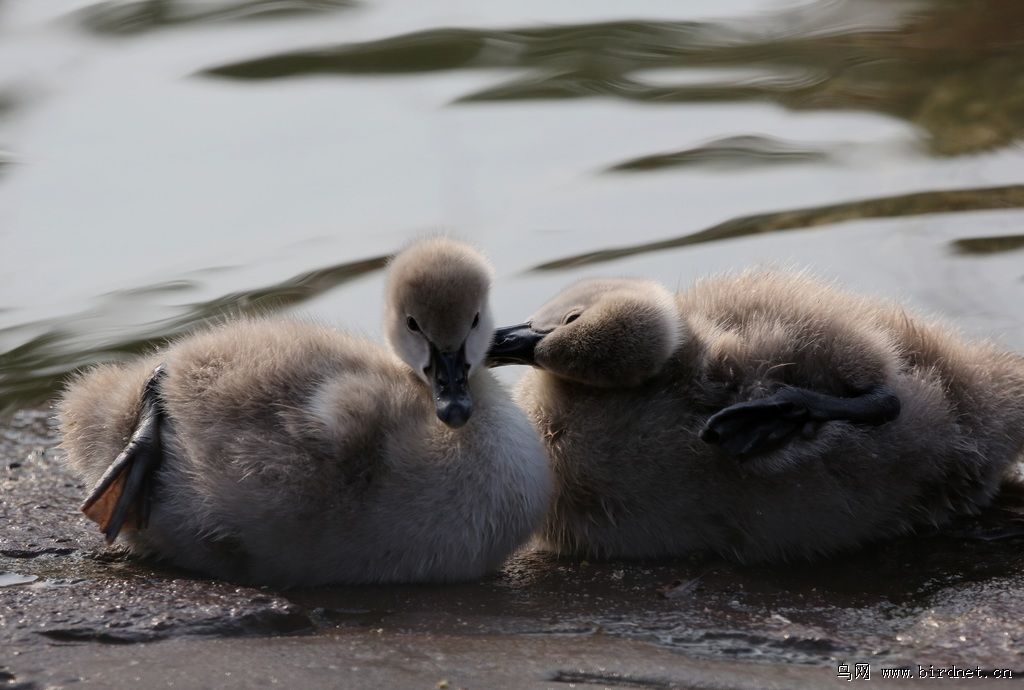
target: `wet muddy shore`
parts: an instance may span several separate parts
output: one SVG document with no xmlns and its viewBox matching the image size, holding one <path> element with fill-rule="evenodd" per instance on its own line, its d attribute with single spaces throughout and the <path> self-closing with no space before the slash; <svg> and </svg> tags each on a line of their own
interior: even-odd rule
<svg viewBox="0 0 1024 690">
<path fill-rule="evenodd" d="M 483 582 L 453 586 L 345 587 L 274 591 L 201 579 L 156 564 L 130 561 L 108 547 L 76 508 L 85 490 L 62 469 L 48 410 L 23 410 L 0 422 L 1 529 L 0 546 L 0 687 L 33 688 L 64 687 L 467 687 L 813 688 L 837 682 L 838 664 L 870 664 L 871 680 L 878 684 L 884 668 L 979 669 L 1024 678 L 1024 538 L 980 539 L 1016 529 L 1014 496 L 952 535 L 924 535 L 880 545 L 819 564 L 747 568 L 701 556 L 669 563 L 596 563 L 562 560 L 529 549 Z M 972 684 L 969 678 L 942 687 Z"/>
</svg>

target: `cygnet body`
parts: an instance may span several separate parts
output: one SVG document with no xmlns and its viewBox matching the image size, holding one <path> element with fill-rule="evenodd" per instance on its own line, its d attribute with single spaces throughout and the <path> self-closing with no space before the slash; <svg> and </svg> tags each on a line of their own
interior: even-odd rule
<svg viewBox="0 0 1024 690">
<path fill-rule="evenodd" d="M 237 321 L 183 339 L 151 357 L 122 366 L 99 366 L 71 383 L 59 407 L 67 461 L 95 489 L 86 506 L 112 539 L 122 527 L 113 508 L 98 509 L 120 497 L 127 513 L 121 538 L 135 552 L 158 555 L 180 566 L 229 580 L 286 586 L 340 583 L 455 581 L 476 578 L 493 569 L 528 538 L 548 506 L 551 480 L 543 449 L 525 416 L 482 363 L 494 329 L 488 301 L 491 271 L 485 260 L 468 246 L 442 237 L 413 243 L 391 263 L 387 285 L 386 328 L 391 351 L 365 339 L 311 323 L 270 319 Z M 128 465 L 152 462 L 141 491 L 130 497 L 112 476 L 128 457 Z"/>
<path fill-rule="evenodd" d="M 547 546 L 558 552 L 600 557 L 663 557 L 705 549 L 745 562 L 812 558 L 925 526 L 936 526 L 988 504 L 1024 446 L 1024 358 L 989 343 L 967 341 L 948 326 L 914 316 L 896 304 L 849 294 L 801 273 L 754 271 L 705 279 L 679 294 L 643 280 L 588 280 L 571 287 L 539 310 L 528 323 L 497 330 L 491 362 L 533 364 L 515 392 L 546 444 L 556 479 L 556 498 L 541 533 Z"/>
</svg>

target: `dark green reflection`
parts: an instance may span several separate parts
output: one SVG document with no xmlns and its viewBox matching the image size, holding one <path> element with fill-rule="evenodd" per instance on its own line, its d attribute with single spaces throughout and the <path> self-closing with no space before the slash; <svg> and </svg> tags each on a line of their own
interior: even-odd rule
<svg viewBox="0 0 1024 690">
<path fill-rule="evenodd" d="M 1019 0 L 932 0 L 907 16 L 904 24 L 884 30 L 854 24 L 801 36 L 788 31 L 792 10 L 759 16 L 734 24 L 667 22 L 613 22 L 505 30 L 445 29 L 423 31 L 375 41 L 291 52 L 211 68 L 206 74 L 239 79 L 265 79 L 316 74 L 385 73 L 503 67 L 529 70 L 526 76 L 462 97 L 461 101 L 543 99 L 600 96 L 654 103 L 682 103 L 706 101 L 767 100 L 795 109 L 858 109 L 880 112 L 910 121 L 926 132 L 928 145 L 935 154 L 952 155 L 1004 146 L 1020 138 L 1024 124 L 1024 3 Z M 753 78 L 726 78 L 711 84 L 666 83 L 663 77 L 652 83 L 641 70 L 690 67 L 751 68 L 766 76 Z"/>
<path fill-rule="evenodd" d="M 0 91 L 0 117 L 5 116 L 16 108 L 17 102 L 16 96 L 11 91 Z M 0 142 L 0 176 L 4 173 L 6 168 L 13 162 L 14 158 L 12 154 L 6 150 L 2 142 Z"/>
<path fill-rule="evenodd" d="M 827 151 L 813 149 L 773 138 L 756 136 L 738 136 L 721 139 L 696 147 L 676 152 L 635 158 L 610 167 L 608 171 L 643 171 L 663 168 L 699 165 L 709 165 L 722 168 L 748 168 L 756 166 L 790 163 L 823 161 L 831 158 Z"/>
<path fill-rule="evenodd" d="M 697 232 L 663 240 L 584 253 L 539 264 L 530 270 L 545 271 L 599 263 L 650 252 L 753 235 L 803 229 L 864 219 L 1005 208 L 1024 208 L 1024 184 L 999 187 L 923 192 L 855 201 L 801 209 L 752 215 L 732 219 Z"/>
<path fill-rule="evenodd" d="M 355 0 L 249 0 L 229 3 L 212 0 L 137 0 L 133 2 L 107 1 L 88 6 L 76 13 L 81 24 L 93 32 L 104 34 L 133 34 L 173 26 L 207 22 L 256 19 L 308 14 L 335 10 L 355 6 Z"/>
<path fill-rule="evenodd" d="M 379 256 L 359 261 L 341 264 L 301 274 L 285 281 L 266 287 L 234 293 L 206 302 L 187 305 L 174 317 L 153 322 L 131 336 L 90 347 L 84 347 L 74 342 L 81 339 L 79 334 L 65 325 L 68 321 L 63 319 L 43 324 L 36 323 L 8 330 L 45 329 L 44 333 L 13 349 L 0 354 L 0 414 L 46 399 L 57 390 L 63 378 L 71 371 L 95 363 L 123 359 L 158 347 L 171 338 L 225 318 L 271 313 L 303 302 L 355 278 L 380 269 L 387 263 L 388 256 Z M 142 292 L 153 292 L 182 289 L 184 285 L 176 282 L 156 285 Z M 130 290 L 128 294 L 137 294 L 139 290 Z"/>
<path fill-rule="evenodd" d="M 452 29 L 417 33 L 369 43 L 307 51 L 296 51 L 227 65 L 206 70 L 204 74 L 215 76 L 252 80 L 319 74 L 378 74 L 434 71 L 476 66 L 478 56 L 486 41 L 478 32 Z"/>
<path fill-rule="evenodd" d="M 0 91 L 0 115 L 5 115 L 11 111 L 16 107 L 18 100 L 17 96 L 11 91 Z"/>
<path fill-rule="evenodd" d="M 957 253 L 983 255 L 1011 251 L 1024 248 L 1024 235 L 1008 235 L 1004 236 L 975 237 L 958 239 L 951 242 L 952 246 Z"/>
</svg>

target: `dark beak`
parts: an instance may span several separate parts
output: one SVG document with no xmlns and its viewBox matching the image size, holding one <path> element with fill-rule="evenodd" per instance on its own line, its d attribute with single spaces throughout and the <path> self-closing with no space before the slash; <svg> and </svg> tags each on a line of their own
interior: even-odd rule
<svg viewBox="0 0 1024 690">
<path fill-rule="evenodd" d="M 529 365 L 535 365 L 535 353 L 536 345 L 544 338 L 547 333 L 534 330 L 530 323 L 516 325 L 496 329 L 492 345 L 487 356 L 487 365 L 493 367 L 512 364 Z"/>
<path fill-rule="evenodd" d="M 465 349 L 464 345 L 456 352 L 441 352 L 431 344 L 430 349 L 431 355 L 427 373 L 431 381 L 437 416 L 443 423 L 452 428 L 462 427 L 469 419 L 472 413 L 472 402 L 469 390 Z"/>
</svg>

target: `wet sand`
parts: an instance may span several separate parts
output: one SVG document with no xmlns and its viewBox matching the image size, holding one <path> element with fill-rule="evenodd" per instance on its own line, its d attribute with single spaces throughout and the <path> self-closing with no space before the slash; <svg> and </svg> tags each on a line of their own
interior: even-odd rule
<svg viewBox="0 0 1024 690">
<path fill-rule="evenodd" d="M 88 687 L 302 687 L 489 688 L 493 687 L 812 688 L 837 683 L 838 664 L 870 664 L 871 680 L 881 686 L 883 668 L 912 668 L 1009 669 L 1024 679 L 1024 562 L 1023 539 L 979 540 L 1017 529 L 1018 499 L 1009 497 L 985 515 L 957 527 L 971 535 L 923 535 L 875 546 L 821 564 L 747 568 L 705 557 L 655 563 L 587 563 L 527 550 L 483 582 L 452 586 L 342 587 L 277 591 L 206 580 L 156 564 L 127 560 L 114 548 L 105 548 L 97 531 L 75 509 L 86 490 L 62 469 L 47 410 L 23 410 L 0 424 L 3 529 L 0 536 L 0 679 L 9 688 Z M 973 679 L 943 682 L 942 687 L 972 687 Z"/>
</svg>

